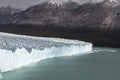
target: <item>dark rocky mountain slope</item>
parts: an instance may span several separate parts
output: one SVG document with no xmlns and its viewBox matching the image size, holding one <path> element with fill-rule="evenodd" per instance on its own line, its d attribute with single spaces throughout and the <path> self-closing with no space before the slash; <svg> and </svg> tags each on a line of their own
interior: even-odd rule
<svg viewBox="0 0 120 80">
<path fill-rule="evenodd" d="M 13 8 L 10 6 L 6 6 L 8 7 L 0 7 L 0 24 L 3 24 L 10 23 L 11 19 L 13 16 L 13 14 L 17 13 L 21 11 L 21 9 Z"/>
<path fill-rule="evenodd" d="M 95 3 L 89 2 L 81 5 L 75 2 L 71 1 L 66 2 L 62 4 L 59 4 L 55 3 L 55 4 L 48 2 L 44 2 L 35 6 L 33 6 L 19 13 L 13 14 L 11 20 L 9 24 L 0 25 L 0 31 L 5 32 L 9 32 L 13 33 L 30 35 L 37 36 L 59 37 L 65 38 L 76 39 L 92 42 L 96 45 L 103 46 L 120 47 L 120 23 L 120 6 L 118 1 L 114 1 L 107 0 L 103 1 Z"/>
</svg>

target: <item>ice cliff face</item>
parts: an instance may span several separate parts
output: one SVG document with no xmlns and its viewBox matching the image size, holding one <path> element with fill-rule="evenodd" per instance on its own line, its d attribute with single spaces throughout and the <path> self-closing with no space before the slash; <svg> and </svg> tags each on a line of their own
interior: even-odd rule
<svg viewBox="0 0 120 80">
<path fill-rule="evenodd" d="M 33 37 L 24 36 L 9 34 L 4 33 L 0 33 L 0 70 L 3 72 L 9 71 L 20 67 L 23 66 L 25 66 L 34 62 L 42 60 L 48 58 L 63 56 L 68 56 L 80 54 L 85 54 L 92 51 L 92 44 L 90 43 L 79 41 L 74 40 L 70 40 L 54 38 Z"/>
</svg>

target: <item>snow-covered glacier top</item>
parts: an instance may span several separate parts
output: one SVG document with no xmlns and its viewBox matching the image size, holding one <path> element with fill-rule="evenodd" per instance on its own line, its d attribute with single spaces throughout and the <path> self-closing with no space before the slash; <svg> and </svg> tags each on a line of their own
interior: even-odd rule
<svg viewBox="0 0 120 80">
<path fill-rule="evenodd" d="M 56 47 L 60 47 L 65 46 L 63 45 L 70 46 L 71 44 L 78 45 L 84 45 L 89 43 L 87 43 L 82 41 L 74 40 L 70 40 L 57 38 L 53 38 L 45 37 L 47 38 L 43 37 L 34 37 L 19 35 L 4 33 L 0 33 L 0 48 L 3 49 L 12 50 L 13 52 L 18 48 L 24 48 L 30 52 L 31 52 L 32 49 L 43 50 L 46 48 L 50 48 L 54 46 Z"/>
</svg>

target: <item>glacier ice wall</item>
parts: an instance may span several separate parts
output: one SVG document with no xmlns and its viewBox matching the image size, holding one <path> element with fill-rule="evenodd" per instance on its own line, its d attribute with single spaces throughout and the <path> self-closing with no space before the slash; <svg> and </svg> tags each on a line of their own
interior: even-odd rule
<svg viewBox="0 0 120 80">
<path fill-rule="evenodd" d="M 80 54 L 84 54 L 89 52 L 92 51 L 92 43 L 82 42 L 84 41 L 71 40 L 56 38 L 51 38 L 37 37 L 33 37 L 18 35 L 4 33 L 0 33 L 0 68 L 1 72 L 4 72 L 12 70 L 20 67 L 25 66 L 34 62 L 42 60 L 48 58 L 63 56 L 68 56 Z"/>
</svg>

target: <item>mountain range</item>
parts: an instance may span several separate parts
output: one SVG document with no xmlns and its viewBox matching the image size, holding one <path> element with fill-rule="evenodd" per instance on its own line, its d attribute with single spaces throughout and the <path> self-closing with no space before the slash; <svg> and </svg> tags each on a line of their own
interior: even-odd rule
<svg viewBox="0 0 120 80">
<path fill-rule="evenodd" d="M 14 11 L 9 11 L 9 13 L 4 13 L 5 17 L 5 20 L 9 20 L 7 21 L 1 21 L 2 20 L 0 16 L 0 22 L 1 23 L 0 27 L 0 31 L 5 32 L 9 32 L 13 33 L 30 35 L 37 36 L 57 37 L 68 38 L 73 39 L 77 39 L 92 42 L 96 45 L 105 46 L 120 47 L 120 40 L 119 36 L 120 32 L 120 2 L 117 0 L 107 0 L 99 2 L 94 3 L 90 2 L 80 5 L 80 4 L 75 2 L 71 0 L 69 0 L 59 4 L 56 2 L 53 3 L 49 1 L 43 2 L 37 5 L 29 7 L 29 8 L 23 11 L 16 10 Z M 0 14 L 1 16 L 1 8 L 0 10 Z"/>
</svg>

